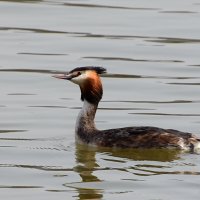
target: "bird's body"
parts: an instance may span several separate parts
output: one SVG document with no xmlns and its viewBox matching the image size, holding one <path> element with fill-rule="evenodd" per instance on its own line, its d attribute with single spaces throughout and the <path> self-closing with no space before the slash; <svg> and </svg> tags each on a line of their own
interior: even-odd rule
<svg viewBox="0 0 200 200">
<path fill-rule="evenodd" d="M 149 127 L 145 126 L 139 127 L 129 127 L 112 129 L 104 130 L 99 130 L 96 128 L 94 120 L 99 101 L 101 100 L 103 93 L 102 84 L 100 79 L 99 74 L 103 73 L 107 70 L 101 67 L 81 67 L 75 69 L 64 75 L 55 75 L 56 78 L 65 79 L 72 81 L 80 86 L 81 94 L 81 98 L 84 102 L 83 106 L 81 110 L 77 119 L 75 132 L 76 132 L 76 142 L 97 146 L 109 147 L 130 148 L 172 148 L 181 149 L 194 152 L 196 149 L 200 149 L 200 139 L 190 133 L 182 132 L 176 130 L 170 129 L 165 129 L 154 127 Z"/>
</svg>

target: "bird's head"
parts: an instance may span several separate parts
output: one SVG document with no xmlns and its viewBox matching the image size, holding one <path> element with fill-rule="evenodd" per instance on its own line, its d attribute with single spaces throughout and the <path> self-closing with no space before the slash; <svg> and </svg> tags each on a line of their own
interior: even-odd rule
<svg viewBox="0 0 200 200">
<path fill-rule="evenodd" d="M 91 103 L 97 103 L 101 100 L 103 93 L 102 85 L 101 80 L 99 74 L 105 73 L 106 71 L 106 69 L 102 67 L 95 67 L 90 66 L 86 67 L 78 67 L 65 74 L 58 74 L 53 76 L 56 78 L 61 79 L 68 80 L 80 86 L 81 94 L 81 100 L 86 100 Z"/>
</svg>

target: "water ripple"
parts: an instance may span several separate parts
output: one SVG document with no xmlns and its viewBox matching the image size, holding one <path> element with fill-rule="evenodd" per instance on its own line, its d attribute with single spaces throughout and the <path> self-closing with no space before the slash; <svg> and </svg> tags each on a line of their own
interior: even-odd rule
<svg viewBox="0 0 200 200">
<path fill-rule="evenodd" d="M 26 132 L 28 130 L 0 130 L 0 133 L 11 133 L 22 132 Z"/>
<path fill-rule="evenodd" d="M 137 7 L 133 7 L 117 6 L 106 5 L 94 4 L 78 3 L 65 3 L 62 5 L 69 6 L 77 7 L 96 8 L 111 9 L 120 9 L 135 10 L 160 10 L 160 8 L 153 8 Z"/>
<path fill-rule="evenodd" d="M 1 185 L 0 188 L 3 189 L 30 189 L 39 188 L 43 188 L 43 186 L 35 186 L 21 185 L 15 185 L 9 186 L 5 185 Z"/>
<path fill-rule="evenodd" d="M 200 172 L 196 171 L 155 171 L 157 170 L 146 169 L 139 167 L 135 166 L 137 167 L 133 167 L 131 168 L 135 171 L 143 172 L 141 173 L 133 172 L 133 174 L 141 176 L 145 176 L 160 175 L 169 174 L 173 175 L 174 174 L 179 175 L 177 174 L 186 175 L 200 175 Z"/>
<path fill-rule="evenodd" d="M 199 79 L 200 77 L 196 76 L 197 77 L 181 76 L 155 76 L 143 75 L 125 74 L 121 74 L 105 73 L 106 74 L 101 74 L 102 77 L 117 78 L 142 78 L 159 79 L 192 79 Z M 66 71 L 55 70 L 37 69 L 27 69 L 23 68 L 25 69 L 0 69 L 0 72 L 20 72 L 33 73 L 50 74 L 54 74 L 69 73 Z M 175 82 L 174 84 L 176 84 Z"/>
<path fill-rule="evenodd" d="M 21 168 L 36 169 L 46 171 L 73 171 L 73 168 L 69 169 L 71 168 L 63 168 L 59 166 L 47 166 L 31 165 L 24 165 L 8 164 L 0 164 L 0 167 L 14 167 Z"/>
<path fill-rule="evenodd" d="M 66 34 L 71 36 L 80 37 L 84 37 L 91 38 L 89 37 L 96 38 L 117 39 L 141 39 L 147 42 L 166 43 L 200 43 L 200 39 L 188 38 L 183 38 L 169 37 L 151 36 L 133 35 L 126 35 L 108 34 L 99 34 L 88 32 L 80 32 L 70 31 L 52 30 L 46 29 L 30 28 L 12 27 L 0 27 L 0 31 L 16 30 L 17 31 L 31 32 L 43 34 Z"/>
<path fill-rule="evenodd" d="M 41 53 L 27 52 L 21 52 L 17 54 L 22 55 L 28 55 L 41 56 L 65 56 L 69 54 L 65 54 L 51 53 Z"/>
<path fill-rule="evenodd" d="M 173 113 L 175 114 L 167 113 L 128 113 L 131 114 L 146 115 L 156 115 L 160 116 L 158 115 L 163 116 L 180 116 L 187 117 L 185 116 L 190 117 L 196 117 L 200 116 L 200 114 L 181 114 Z"/>
<path fill-rule="evenodd" d="M 103 102 L 107 102 L 114 103 L 118 102 L 127 103 L 143 103 L 158 104 L 175 104 L 179 103 L 177 104 L 184 103 L 199 103 L 200 101 L 184 100 L 180 100 L 164 101 L 141 101 L 143 100 L 139 101 L 133 101 L 123 100 L 119 100 L 117 101 L 101 101 Z"/>
<path fill-rule="evenodd" d="M 166 13 L 179 14 L 197 14 L 198 12 L 191 11 L 183 10 L 178 10 L 176 11 L 160 11 L 160 13 Z"/>
<path fill-rule="evenodd" d="M 107 60 L 112 60 L 127 61 L 142 62 L 183 62 L 185 61 L 179 60 L 161 60 L 145 59 L 134 59 L 130 58 L 116 57 L 95 57 L 89 56 L 91 57 L 87 56 L 89 57 L 84 57 L 82 58 L 88 59 L 92 59 Z"/>
</svg>

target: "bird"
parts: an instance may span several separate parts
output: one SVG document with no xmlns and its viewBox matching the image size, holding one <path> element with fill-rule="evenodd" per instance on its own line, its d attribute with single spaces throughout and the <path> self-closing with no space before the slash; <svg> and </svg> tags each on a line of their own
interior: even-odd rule
<svg viewBox="0 0 200 200">
<path fill-rule="evenodd" d="M 104 130 L 100 130 L 96 128 L 95 121 L 95 116 L 99 103 L 102 98 L 103 94 L 103 89 L 102 82 L 100 76 L 101 74 L 106 73 L 106 69 L 104 67 L 96 66 L 85 66 L 83 67 L 77 67 L 70 71 L 66 73 L 62 74 L 57 74 L 53 75 L 53 77 L 70 81 L 76 84 L 80 87 L 81 97 L 83 104 L 76 121 L 75 130 L 75 139 L 77 143 L 100 147 L 119 148 L 153 148 L 176 149 L 183 150 L 193 152 L 195 152 L 200 149 L 200 138 L 191 133 L 178 131 L 173 129 L 167 129 L 150 126 L 138 126 L 118 128 Z"/>
</svg>

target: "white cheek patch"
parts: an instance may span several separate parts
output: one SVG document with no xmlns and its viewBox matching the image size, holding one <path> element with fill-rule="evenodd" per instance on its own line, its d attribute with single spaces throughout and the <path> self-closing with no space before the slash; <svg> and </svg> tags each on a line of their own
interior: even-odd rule
<svg viewBox="0 0 200 200">
<path fill-rule="evenodd" d="M 87 79 L 87 75 L 88 74 L 84 73 L 80 75 L 71 79 L 72 82 L 76 84 L 80 85 Z"/>
</svg>

